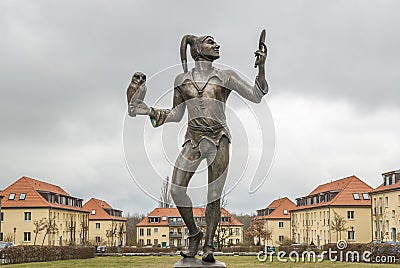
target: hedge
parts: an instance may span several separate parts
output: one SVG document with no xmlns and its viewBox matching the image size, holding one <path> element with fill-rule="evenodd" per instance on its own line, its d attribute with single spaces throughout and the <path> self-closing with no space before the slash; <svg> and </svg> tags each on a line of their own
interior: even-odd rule
<svg viewBox="0 0 400 268">
<path fill-rule="evenodd" d="M 96 252 L 95 247 L 81 246 L 35 246 L 16 246 L 8 248 L 3 251 L 2 257 L 5 263 L 17 263 L 36 262 L 60 260 L 77 259 L 81 259 L 94 258 Z"/>
</svg>

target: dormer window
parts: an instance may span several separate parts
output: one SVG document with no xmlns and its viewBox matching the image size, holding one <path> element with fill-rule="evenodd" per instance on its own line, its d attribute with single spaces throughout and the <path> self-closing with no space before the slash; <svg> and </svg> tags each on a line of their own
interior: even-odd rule
<svg viewBox="0 0 400 268">
<path fill-rule="evenodd" d="M 162 216 L 162 221 L 166 221 L 167 217 L 166 219 L 166 216 Z"/>
<path fill-rule="evenodd" d="M 370 198 L 368 193 L 363 193 L 362 195 L 364 200 L 369 200 Z"/>
<path fill-rule="evenodd" d="M 19 199 L 20 200 L 25 200 L 26 198 L 26 193 L 21 193 Z"/>
<path fill-rule="evenodd" d="M 288 215 L 288 210 L 285 209 L 283 212 L 284 215 Z"/>
<path fill-rule="evenodd" d="M 358 193 L 353 193 L 353 196 L 354 200 L 360 200 L 360 197 Z"/>
<path fill-rule="evenodd" d="M 94 208 L 91 212 L 92 215 L 95 215 L 96 214 L 96 210 Z"/>
<path fill-rule="evenodd" d="M 14 193 L 10 193 L 8 200 L 9 199 L 10 200 L 14 200 L 16 194 Z"/>
</svg>

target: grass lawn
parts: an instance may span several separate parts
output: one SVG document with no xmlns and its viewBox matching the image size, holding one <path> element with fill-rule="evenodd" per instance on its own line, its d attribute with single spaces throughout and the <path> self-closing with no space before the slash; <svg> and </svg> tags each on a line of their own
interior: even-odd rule
<svg viewBox="0 0 400 268">
<path fill-rule="evenodd" d="M 7 265 L 4 267 L 58 267 L 62 268 L 67 267 L 123 267 L 164 268 L 173 268 L 173 265 L 181 258 L 177 256 L 128 256 L 124 257 L 96 257 L 92 259 L 43 262 L 21 264 Z M 332 267 L 336 268 L 345 267 L 351 267 L 384 268 L 389 267 L 393 268 L 399 266 L 395 264 L 376 264 L 354 263 L 345 263 L 325 261 L 321 263 L 295 263 L 291 262 L 285 263 L 278 262 L 275 258 L 273 262 L 259 262 L 255 256 L 218 256 L 217 259 L 226 263 L 227 268 L 260 267 L 297 267 L 301 268 L 305 267 L 309 268 L 316 267 Z"/>
</svg>

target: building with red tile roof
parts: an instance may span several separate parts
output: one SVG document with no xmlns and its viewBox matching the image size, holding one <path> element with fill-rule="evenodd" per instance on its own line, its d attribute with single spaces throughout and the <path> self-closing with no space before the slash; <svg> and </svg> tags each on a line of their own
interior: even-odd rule
<svg viewBox="0 0 400 268">
<path fill-rule="evenodd" d="M 348 177 L 327 183 L 318 186 L 306 196 L 300 197 L 296 199 L 296 208 L 291 210 L 292 239 L 297 243 L 308 244 L 314 244 L 318 246 L 329 243 L 334 243 L 341 239 L 345 239 L 351 242 L 356 242 L 365 243 L 371 241 L 371 227 L 370 223 L 371 213 L 371 202 L 369 193 L 373 188 L 354 175 Z M 345 223 L 343 228 L 333 228 L 342 218 Z"/>
<path fill-rule="evenodd" d="M 382 184 L 381 184 L 370 192 L 372 203 L 371 211 L 372 215 L 372 232 L 373 240 L 384 241 L 400 242 L 400 221 L 399 217 L 400 211 L 400 170 L 395 170 L 393 171 L 382 173 Z"/>
<path fill-rule="evenodd" d="M 296 208 L 296 206 L 288 197 L 284 197 L 275 200 L 270 203 L 267 207 L 263 209 L 257 210 L 257 216 L 252 220 L 260 220 L 265 222 L 264 227 L 270 235 L 261 241 L 259 242 L 264 245 L 278 245 L 282 244 L 286 240 L 290 240 L 291 236 L 290 211 L 291 210 Z M 259 243 L 258 238 L 254 238 L 255 243 L 258 244 Z"/>
<path fill-rule="evenodd" d="M 166 247 L 178 247 L 178 248 L 187 246 L 188 241 L 187 238 L 188 232 L 177 208 L 154 208 L 141 222 L 136 225 L 137 231 L 138 244 L 141 246 L 150 246 L 148 245 Z M 217 230 L 222 238 L 220 242 L 224 245 L 233 245 L 242 243 L 243 239 L 243 224 L 232 215 L 224 208 L 221 208 L 221 220 L 218 226 Z M 193 208 L 193 213 L 196 223 L 201 229 L 205 230 L 205 208 Z M 214 244 L 215 248 L 217 245 L 215 242 Z"/>
<path fill-rule="evenodd" d="M 87 239 L 89 213 L 82 208 L 82 199 L 70 195 L 59 186 L 35 179 L 24 176 L 13 183 L 0 192 L 0 195 L 4 196 L 2 200 L 1 225 L 1 231 L 0 238 L 3 240 L 10 240 L 16 244 L 30 245 L 31 244 L 61 245 L 86 243 Z M 35 221 L 41 221 L 44 223 L 50 223 L 51 229 L 46 229 L 35 234 Z"/>
<path fill-rule="evenodd" d="M 89 212 L 89 241 L 93 244 L 99 245 L 118 246 L 116 245 L 123 246 L 126 244 L 126 223 L 127 219 L 122 216 L 122 211 L 115 209 L 109 205 L 106 201 L 94 198 L 92 198 L 84 204 L 83 208 Z"/>
</svg>

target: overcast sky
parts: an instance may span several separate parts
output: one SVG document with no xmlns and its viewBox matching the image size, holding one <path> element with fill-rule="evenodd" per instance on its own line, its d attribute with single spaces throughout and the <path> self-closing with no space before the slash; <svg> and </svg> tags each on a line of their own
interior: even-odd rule
<svg viewBox="0 0 400 268">
<path fill-rule="evenodd" d="M 232 98 L 227 105 L 242 110 L 247 104 L 255 109 L 269 109 L 275 127 L 276 149 L 271 171 L 266 181 L 256 193 L 250 195 L 247 191 L 251 178 L 245 176 L 228 195 L 228 209 L 233 212 L 251 213 L 265 206 L 275 198 L 287 196 L 293 200 L 312 191 L 317 185 L 355 174 L 374 188 L 381 183 L 381 173 L 400 168 L 399 80 L 400 60 L 399 1 L 257 1 L 237 3 L 230 1 L 198 1 L 193 4 L 182 1 L 0 1 L 0 188 L 6 187 L 23 175 L 59 185 L 72 195 L 86 199 L 93 197 L 104 199 L 114 207 L 129 212 L 148 213 L 158 204 L 135 185 L 125 164 L 123 149 L 131 156 L 126 159 L 132 171 L 157 193 L 161 179 L 151 173 L 148 155 L 141 152 L 145 140 L 160 134 L 160 130 L 148 127 L 143 138 L 143 128 L 148 118 L 126 118 L 126 89 L 133 71 L 141 71 L 154 79 L 148 83 L 148 104 L 153 105 L 158 98 L 167 93 L 160 106 L 166 108 L 170 105 L 172 96 L 168 95 L 180 66 L 156 76 L 161 70 L 179 64 L 179 43 L 184 34 L 212 35 L 221 46 L 221 57 L 217 62 L 235 68 L 253 80 L 256 74 L 253 55 L 261 29 L 266 28 L 268 45 L 267 74 L 270 90 L 265 103 L 258 105 Z M 229 169 L 228 182 L 230 186 L 243 168 L 242 157 L 261 146 L 250 140 L 247 149 L 240 141 L 246 130 L 228 115 L 228 122 L 232 127 L 232 159 L 238 162 Z M 169 176 L 173 173 L 165 157 L 159 154 L 160 177 Z M 174 137 L 166 131 L 163 142 L 173 144 L 177 155 L 183 134 Z M 272 124 L 268 116 L 259 119 Z M 199 180 L 205 180 L 205 174 L 199 174 Z M 268 162 L 263 169 L 268 172 Z M 122 134 L 126 141 L 123 148 Z M 268 141 L 275 141 L 272 135 Z"/>
</svg>

